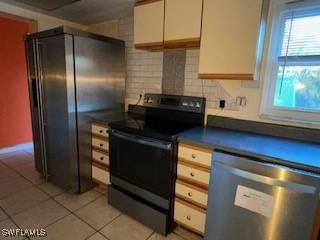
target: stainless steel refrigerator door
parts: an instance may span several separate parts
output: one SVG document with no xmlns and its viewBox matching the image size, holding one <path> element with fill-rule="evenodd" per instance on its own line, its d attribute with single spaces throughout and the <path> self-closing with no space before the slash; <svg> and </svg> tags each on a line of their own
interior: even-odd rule
<svg viewBox="0 0 320 240">
<path fill-rule="evenodd" d="M 40 75 L 39 79 L 40 87 L 42 90 L 42 105 L 44 132 L 46 160 L 47 164 L 48 180 L 63 188 L 78 191 L 79 187 L 78 176 L 76 121 L 76 116 L 74 84 L 73 43 L 73 38 L 69 35 L 59 35 L 51 37 L 38 39 L 39 63 Z"/>
<path fill-rule="evenodd" d="M 30 104 L 32 123 L 33 141 L 34 147 L 34 151 L 35 167 L 37 171 L 41 173 L 46 178 L 46 167 L 44 161 L 43 162 L 44 156 L 44 152 L 41 150 L 43 149 L 42 134 L 41 108 L 39 89 L 39 77 L 37 44 L 37 39 L 30 39 L 25 42 L 27 61 L 28 79 L 28 83 Z"/>
<path fill-rule="evenodd" d="M 88 113 L 101 110 L 115 110 L 124 109 L 125 83 L 125 50 L 123 42 L 116 40 L 104 41 L 86 37 L 74 36 L 75 71 L 76 87 L 78 136 L 79 154 L 80 191 L 84 191 L 90 187 L 92 183 L 91 178 L 91 120 L 88 116 Z"/>
<path fill-rule="evenodd" d="M 306 240 L 310 239 L 318 201 L 320 184 L 319 176 L 297 171 L 283 167 L 254 161 L 234 155 L 214 152 L 213 157 L 212 176 L 211 174 L 207 214 L 205 236 L 205 240 L 289 240 Z"/>
</svg>

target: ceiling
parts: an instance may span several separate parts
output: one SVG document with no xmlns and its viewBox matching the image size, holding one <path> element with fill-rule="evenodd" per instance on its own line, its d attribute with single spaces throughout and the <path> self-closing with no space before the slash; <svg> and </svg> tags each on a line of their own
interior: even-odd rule
<svg viewBox="0 0 320 240">
<path fill-rule="evenodd" d="M 81 24 L 85 25 L 89 25 L 113 19 L 126 15 L 132 11 L 135 0 L 0 0 L 0 1 L 27 9 L 45 14 L 67 20 Z"/>
</svg>

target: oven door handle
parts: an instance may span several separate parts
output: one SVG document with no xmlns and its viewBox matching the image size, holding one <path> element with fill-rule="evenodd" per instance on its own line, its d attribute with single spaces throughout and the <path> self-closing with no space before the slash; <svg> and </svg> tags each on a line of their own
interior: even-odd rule
<svg viewBox="0 0 320 240">
<path fill-rule="evenodd" d="M 145 140 L 140 137 L 137 136 L 119 133 L 112 131 L 111 130 L 111 134 L 112 134 L 117 137 L 121 139 L 145 145 L 162 149 L 167 150 L 171 150 L 173 144 L 169 143 L 170 144 L 162 142 L 153 140 Z"/>
</svg>

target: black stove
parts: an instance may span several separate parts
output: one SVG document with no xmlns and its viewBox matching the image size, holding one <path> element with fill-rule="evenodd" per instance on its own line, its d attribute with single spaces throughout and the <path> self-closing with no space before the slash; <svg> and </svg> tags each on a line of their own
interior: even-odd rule
<svg viewBox="0 0 320 240">
<path fill-rule="evenodd" d="M 170 141 L 175 140 L 178 135 L 183 132 L 196 126 L 203 125 L 204 121 L 205 102 L 205 98 L 195 97 L 178 96 L 154 94 L 145 94 L 144 106 L 130 105 L 128 113 L 128 119 L 126 120 L 111 123 L 110 127 L 117 130 L 148 137 Z"/>
<path fill-rule="evenodd" d="M 110 175 L 110 180 L 112 184 L 109 188 L 109 203 L 123 211 L 152 228 L 157 232 L 162 234 L 166 234 L 170 231 L 173 224 L 173 214 L 174 186 L 176 175 L 178 145 L 177 138 L 180 133 L 197 126 L 204 124 L 205 106 L 205 98 L 154 94 L 146 94 L 144 100 L 144 106 L 132 105 L 129 106 L 128 117 L 125 121 L 114 122 L 109 124 L 110 130 L 109 135 Z"/>
</svg>

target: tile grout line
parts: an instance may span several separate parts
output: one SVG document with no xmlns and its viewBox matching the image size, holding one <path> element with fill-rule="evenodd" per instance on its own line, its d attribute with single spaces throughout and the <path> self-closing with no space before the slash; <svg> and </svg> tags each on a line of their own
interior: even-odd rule
<svg viewBox="0 0 320 240">
<path fill-rule="evenodd" d="M 156 231 L 152 231 L 152 233 L 144 240 L 149 240 L 153 235 L 155 232 Z"/>
<path fill-rule="evenodd" d="M 69 214 L 66 215 L 60 218 L 46 226 L 43 228 L 47 228 L 52 225 L 56 223 L 64 218 L 69 216 L 72 215 L 74 216 L 82 222 L 84 223 L 94 230 L 94 232 L 90 237 L 96 233 L 98 232 L 95 228 L 85 221 L 78 216 L 75 212 L 76 211 L 90 204 L 99 198 L 103 196 L 104 195 L 100 192 L 94 189 L 92 190 L 99 193 L 99 196 L 91 201 L 80 207 L 74 210 L 71 210 L 66 207 L 54 198 L 65 193 L 67 192 L 65 191 L 63 192 L 54 196 L 52 196 L 47 193 L 38 186 L 47 181 L 45 181 L 37 185 L 28 179 L 21 173 L 17 171 L 11 166 L 7 164 L 5 164 L 1 159 L 0 161 L 7 167 L 12 170 L 32 184 L 32 186 L 36 188 L 49 197 L 45 200 L 39 202 L 38 204 L 40 204 L 47 201 L 52 200 L 68 211 Z M 23 212 L 28 210 L 29 209 L 25 209 L 19 212 L 18 212 L 11 216 L 10 214 L 1 207 L 1 208 L 5 213 L 10 220 L 18 227 L 20 228 L 20 226 L 11 218 Z M 29 207 L 33 209 L 36 205 Z M 112 222 L 111 220 L 109 223 L 105 225 L 105 226 Z M 11 195 L 10 196 L 14 195 L 18 193 L 16 193 Z M 104 226 L 100 229 L 101 230 Z M 6 199 L 8 195 L 7 194 Z"/>
<path fill-rule="evenodd" d="M 61 203 L 56 200 L 55 198 L 67 192 L 65 191 L 64 191 L 56 195 L 52 196 L 39 187 L 40 185 L 45 183 L 49 181 L 46 181 L 36 184 L 30 180 L 26 178 L 23 174 L 17 171 L 16 169 L 0 160 L 3 164 L 4 165 L 15 172 L 20 176 L 32 184 L 32 186 L 36 188 L 49 197 L 49 198 L 39 202 L 38 204 L 40 204 L 50 200 L 52 200 L 62 207 L 66 210 L 67 210 L 68 214 L 64 216 L 57 219 L 53 222 L 44 227 L 45 229 L 51 226 L 65 218 L 71 215 L 75 216 L 79 220 L 87 225 L 94 230 L 93 234 L 92 234 L 85 239 L 88 239 L 97 233 L 101 234 L 104 237 L 109 240 L 110 239 L 101 232 L 100 231 L 104 228 L 109 225 L 121 216 L 124 214 L 120 211 L 119 215 L 104 225 L 97 230 L 91 225 L 87 222 L 79 217 L 76 213 L 76 211 L 80 210 L 80 209 L 85 207 L 102 197 L 105 197 L 104 194 L 97 190 L 93 188 L 92 190 L 100 194 L 99 195 L 99 196 L 80 207 L 74 210 L 71 210 L 66 207 Z M 29 208 L 16 213 L 11 217 L 6 211 L 4 211 L 7 216 L 16 226 L 21 227 L 11 218 L 23 212 L 31 208 Z M 146 240 L 150 239 L 155 232 L 153 230 L 150 235 L 146 238 Z M 5 197 L 11 196 L 16 194 L 11 194 L 13 195 L 8 195 Z M 186 239 L 181 236 L 178 234 L 176 234 L 184 239 Z M 33 155 L 28 153 L 24 151 L 26 154 Z M 34 208 L 36 205 L 32 206 L 30 207 Z M 2 207 L 0 208 L 4 210 Z M 28 236 L 27 239 L 29 239 Z"/>
</svg>

